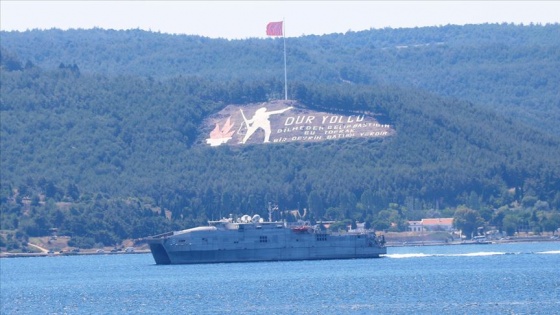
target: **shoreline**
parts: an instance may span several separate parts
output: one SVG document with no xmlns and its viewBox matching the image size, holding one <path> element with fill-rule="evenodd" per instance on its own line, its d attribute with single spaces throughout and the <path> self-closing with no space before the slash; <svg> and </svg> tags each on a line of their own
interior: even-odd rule
<svg viewBox="0 0 560 315">
<path fill-rule="evenodd" d="M 431 246 L 446 246 L 469 245 L 489 245 L 496 244 L 519 243 L 525 243 L 560 242 L 560 239 L 554 239 L 542 237 L 526 237 L 521 238 L 498 240 L 491 240 L 480 242 L 472 241 L 456 241 L 452 242 L 436 241 L 419 241 L 401 242 L 389 241 L 386 243 L 386 247 L 408 247 Z M 116 252 L 105 252 L 89 251 L 54 253 L 47 253 L 43 252 L 39 253 L 14 253 L 0 252 L 0 259 L 7 258 L 43 257 L 79 256 L 82 255 L 121 255 L 144 254 L 152 253 L 149 249 L 138 249 L 131 252 L 120 251 Z"/>
<path fill-rule="evenodd" d="M 88 251 L 75 252 L 71 252 L 57 253 L 59 252 L 51 253 L 43 253 L 45 252 L 39 253 L 12 253 L 0 252 L 0 259 L 5 258 L 11 258 L 34 257 L 50 257 L 73 256 L 98 255 L 122 255 L 143 254 L 150 253 L 149 248 L 148 250 L 140 249 L 133 252 L 126 252 L 122 251 L 116 252 L 103 252 L 99 253 L 95 251 L 92 252 Z"/>
</svg>

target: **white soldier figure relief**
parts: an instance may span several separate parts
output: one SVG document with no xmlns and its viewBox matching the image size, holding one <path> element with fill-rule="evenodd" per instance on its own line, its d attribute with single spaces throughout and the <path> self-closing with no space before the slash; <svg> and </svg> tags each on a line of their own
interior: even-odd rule
<svg viewBox="0 0 560 315">
<path fill-rule="evenodd" d="M 251 119 L 246 119 L 246 118 L 242 110 L 240 109 L 241 113 L 246 125 L 247 130 L 244 137 L 240 143 L 245 144 L 248 139 L 260 128 L 264 131 L 265 134 L 263 143 L 267 143 L 270 142 L 271 128 L 271 124 L 269 119 L 271 115 L 283 113 L 293 108 L 291 106 L 286 108 L 278 110 L 272 111 L 267 111 L 267 107 L 262 107 L 257 110 Z"/>
</svg>

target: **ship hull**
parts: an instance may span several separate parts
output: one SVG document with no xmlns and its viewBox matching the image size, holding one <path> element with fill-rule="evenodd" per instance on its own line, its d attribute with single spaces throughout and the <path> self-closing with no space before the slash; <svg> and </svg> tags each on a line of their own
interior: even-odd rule
<svg viewBox="0 0 560 315">
<path fill-rule="evenodd" d="M 279 248 L 257 249 L 208 250 L 182 250 L 166 251 L 162 244 L 150 244 L 150 248 L 157 264 L 192 264 L 215 263 L 249 262 L 270 261 L 287 261 L 310 260 L 346 259 L 369 258 L 378 258 L 382 255 L 387 254 L 385 248 L 374 248 L 372 249 L 335 247 L 323 248 Z"/>
</svg>

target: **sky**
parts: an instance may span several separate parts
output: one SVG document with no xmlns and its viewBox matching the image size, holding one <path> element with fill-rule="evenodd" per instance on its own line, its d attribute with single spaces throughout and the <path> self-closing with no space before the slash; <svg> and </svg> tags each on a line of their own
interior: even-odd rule
<svg viewBox="0 0 560 315">
<path fill-rule="evenodd" d="M 29 1 L 1 0 L 0 5 L 0 27 L 2 31 L 22 31 L 34 29 L 87 29 L 96 28 L 121 30 L 125 29 L 138 29 L 173 34 L 198 35 L 213 38 L 242 39 L 266 37 L 266 23 L 276 21 L 284 21 L 285 37 L 297 37 L 305 35 L 317 35 L 386 28 L 408 28 L 412 27 L 492 23 L 537 24 L 560 23 L 560 1 Z"/>
</svg>

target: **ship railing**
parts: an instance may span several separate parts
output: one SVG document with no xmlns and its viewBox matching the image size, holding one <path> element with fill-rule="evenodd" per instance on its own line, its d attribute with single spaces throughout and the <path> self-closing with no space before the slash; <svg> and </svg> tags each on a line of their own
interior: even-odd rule
<svg viewBox="0 0 560 315">
<path fill-rule="evenodd" d="M 148 238 L 162 238 L 166 237 L 171 236 L 175 233 L 173 232 L 167 232 L 165 233 L 159 234 L 157 235 L 151 236 Z"/>
</svg>

